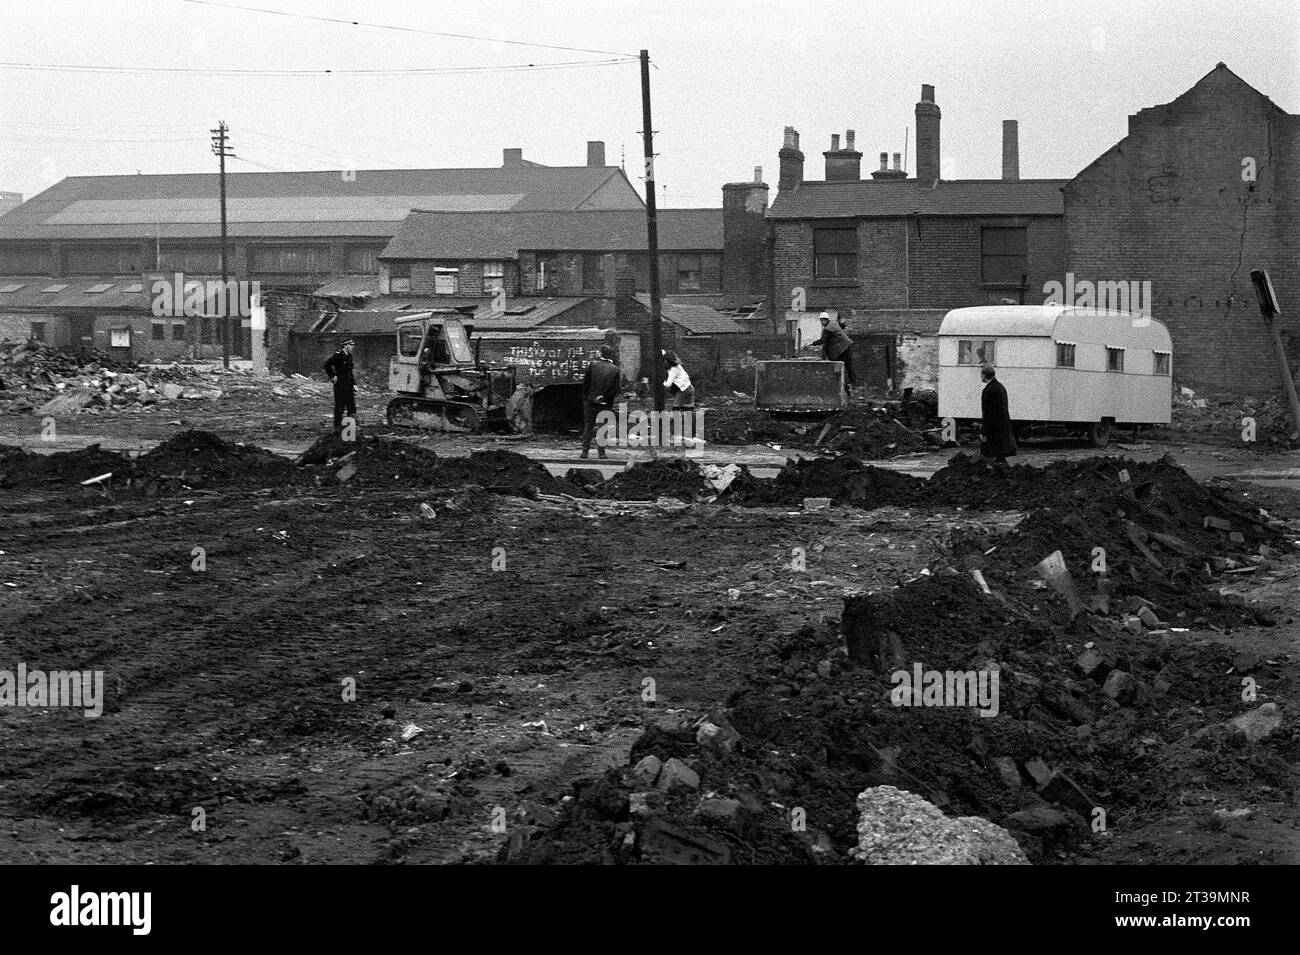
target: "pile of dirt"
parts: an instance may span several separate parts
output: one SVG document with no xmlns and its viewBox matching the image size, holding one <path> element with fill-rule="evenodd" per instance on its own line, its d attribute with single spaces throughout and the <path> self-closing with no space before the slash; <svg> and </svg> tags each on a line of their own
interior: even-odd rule
<svg viewBox="0 0 1300 955">
<path fill-rule="evenodd" d="M 919 435 L 887 415 L 861 412 L 852 412 L 841 416 L 835 423 L 839 429 L 825 445 L 826 450 L 866 460 L 883 459 L 906 453 L 923 449 L 927 446 Z"/>
<path fill-rule="evenodd" d="M 566 481 L 553 477 L 542 464 L 528 457 L 506 450 L 473 451 L 468 457 L 442 458 L 431 476 L 432 482 L 442 484 L 477 484 L 494 493 L 516 496 L 535 497 L 538 492 L 547 494 L 576 493 L 580 490 Z"/>
<path fill-rule="evenodd" d="M 195 429 L 182 432 L 170 438 L 135 460 L 133 473 L 136 483 L 159 482 L 161 486 L 207 487 L 220 486 L 275 487 L 294 482 L 300 478 L 292 460 L 258 447 L 230 442 L 210 432 Z"/>
<path fill-rule="evenodd" d="M 714 493 L 694 461 L 680 458 L 662 458 L 635 464 L 598 485 L 587 486 L 585 493 L 589 496 L 606 499 L 647 501 L 662 497 L 670 497 L 690 502 L 710 496 Z"/>
<path fill-rule="evenodd" d="M 838 504 L 869 508 L 890 505 L 906 505 L 920 501 L 926 485 L 925 481 L 900 472 L 874 467 L 848 456 L 835 458 L 790 459 L 774 479 L 755 478 L 744 468 L 719 499 L 748 506 L 800 506 L 804 498 L 826 497 Z"/>
<path fill-rule="evenodd" d="M 1227 396 L 1217 398 L 1198 396 L 1185 388 L 1174 396 L 1170 426 L 1158 427 L 1156 433 L 1172 436 L 1191 434 L 1197 442 L 1210 442 L 1230 446 L 1250 446 L 1242 442 L 1243 419 L 1250 418 L 1255 422 L 1255 445 L 1275 449 L 1300 447 L 1300 438 L 1296 438 L 1296 426 L 1285 397 L 1279 394 L 1253 397 Z"/>
<path fill-rule="evenodd" d="M 0 447 L 0 488 L 35 488 L 49 485 L 78 483 L 111 472 L 116 477 L 129 469 L 130 463 L 127 458 L 119 454 L 102 450 L 97 444 L 80 450 L 47 454 L 30 453 L 19 447 L 6 446 Z"/>
<path fill-rule="evenodd" d="M 927 444 L 918 431 L 932 426 L 923 400 L 912 398 L 905 402 L 898 401 L 855 403 L 823 420 L 808 422 L 782 421 L 752 407 L 708 408 L 705 419 L 705 438 L 711 444 L 724 445 L 772 444 L 782 447 L 809 449 L 818 448 L 868 460 L 883 459 L 925 448 Z M 898 420 L 905 405 L 918 426 L 905 425 Z"/>
</svg>

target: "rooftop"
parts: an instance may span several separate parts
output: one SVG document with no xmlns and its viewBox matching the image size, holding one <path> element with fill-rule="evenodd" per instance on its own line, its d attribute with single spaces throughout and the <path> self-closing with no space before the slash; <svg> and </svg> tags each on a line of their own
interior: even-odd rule
<svg viewBox="0 0 1300 955">
<path fill-rule="evenodd" d="M 779 192 L 769 212 L 769 218 L 784 219 L 867 217 L 1001 215 L 1064 215 L 1063 189 L 1068 179 L 994 180 L 941 180 L 932 187 L 915 180 L 873 180 L 834 182 L 806 181 L 793 189 Z"/>
</svg>

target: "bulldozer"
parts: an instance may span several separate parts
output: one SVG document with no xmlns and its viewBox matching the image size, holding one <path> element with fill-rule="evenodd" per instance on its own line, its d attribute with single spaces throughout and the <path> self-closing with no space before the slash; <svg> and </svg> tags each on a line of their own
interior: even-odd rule
<svg viewBox="0 0 1300 955">
<path fill-rule="evenodd" d="M 535 386 L 529 381 L 520 382 L 515 367 L 483 365 L 476 342 L 471 348 L 472 326 L 467 326 L 456 312 L 426 311 L 398 319 L 396 328 L 397 350 L 389 365 L 389 390 L 395 394 L 387 406 L 386 417 L 389 425 L 455 433 L 475 433 L 485 430 L 506 430 L 525 433 L 535 429 L 568 431 L 581 425 L 581 384 Z"/>
</svg>

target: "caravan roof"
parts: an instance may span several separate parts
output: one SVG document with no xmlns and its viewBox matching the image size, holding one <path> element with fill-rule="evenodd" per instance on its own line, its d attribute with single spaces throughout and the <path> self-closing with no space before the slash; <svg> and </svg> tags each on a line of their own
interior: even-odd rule
<svg viewBox="0 0 1300 955">
<path fill-rule="evenodd" d="M 1014 305 L 985 306 L 956 309 L 947 313 L 938 331 L 938 336 L 1052 337 L 1061 319 L 1105 320 L 1142 327 L 1146 324 L 1156 324 L 1138 314 L 1057 305 L 1024 306 Z"/>
</svg>

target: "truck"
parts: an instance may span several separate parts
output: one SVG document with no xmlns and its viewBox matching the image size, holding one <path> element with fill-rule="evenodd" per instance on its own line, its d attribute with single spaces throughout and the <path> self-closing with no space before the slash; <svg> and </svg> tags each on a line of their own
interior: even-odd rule
<svg viewBox="0 0 1300 955">
<path fill-rule="evenodd" d="M 992 365 L 1007 392 L 1010 416 L 1018 432 L 1031 427 L 1051 426 L 1082 434 L 1093 447 L 1106 447 L 1114 428 L 1167 424 L 1171 419 L 1173 350 L 1166 325 L 1144 314 L 1049 304 L 983 306 L 954 309 L 944 316 L 938 332 L 938 416 L 962 422 L 981 418 L 981 365 Z"/>
</svg>

